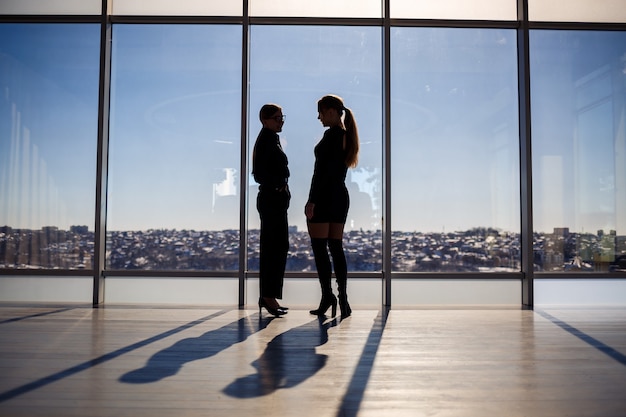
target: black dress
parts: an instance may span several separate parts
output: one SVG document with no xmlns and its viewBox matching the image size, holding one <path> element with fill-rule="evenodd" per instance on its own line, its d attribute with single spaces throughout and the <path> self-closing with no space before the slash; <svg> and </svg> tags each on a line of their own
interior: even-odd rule
<svg viewBox="0 0 626 417">
<path fill-rule="evenodd" d="M 345 180 L 348 168 L 345 162 L 346 153 L 344 149 L 344 141 L 345 131 L 339 126 L 335 126 L 326 130 L 323 137 L 314 149 L 315 157 L 315 162 L 308 202 L 315 204 L 313 217 L 308 221 L 314 223 L 346 223 L 349 206 L 349 195 L 345 184 Z"/>
<path fill-rule="evenodd" d="M 252 171 L 255 181 L 260 184 L 257 199 L 257 207 L 260 217 L 260 262 L 259 266 L 260 288 L 260 296 L 281 299 L 286 261 L 289 247 L 287 211 L 291 197 L 287 185 L 289 173 L 287 156 L 281 148 L 278 135 L 270 129 L 263 128 L 258 135 L 253 152 Z"/>
</svg>

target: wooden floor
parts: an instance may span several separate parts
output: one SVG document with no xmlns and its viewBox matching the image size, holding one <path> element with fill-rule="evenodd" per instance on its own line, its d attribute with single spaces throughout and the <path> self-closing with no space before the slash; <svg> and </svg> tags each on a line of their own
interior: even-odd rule
<svg viewBox="0 0 626 417">
<path fill-rule="evenodd" d="M 0 305 L 0 416 L 122 417 L 239 416 L 294 417 L 357 416 L 478 416 L 482 417 L 559 416 L 626 417 L 626 308 L 607 308 L 526 310 L 434 309 L 377 311 L 357 309 L 348 320 L 319 320 L 304 310 L 292 310 L 286 317 L 274 319 L 255 310 L 183 308 L 137 308 L 111 307 L 92 309 L 87 306 L 32 306 Z"/>
</svg>

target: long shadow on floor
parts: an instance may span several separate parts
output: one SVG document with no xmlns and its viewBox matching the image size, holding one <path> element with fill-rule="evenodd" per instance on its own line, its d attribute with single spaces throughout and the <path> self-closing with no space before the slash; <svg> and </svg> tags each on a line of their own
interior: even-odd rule
<svg viewBox="0 0 626 417">
<path fill-rule="evenodd" d="M 349 385 L 341 401 L 341 405 L 337 411 L 336 417 L 356 417 L 360 409 L 364 396 L 365 390 L 369 381 L 374 364 L 386 325 L 390 310 L 389 307 L 383 307 L 375 319 L 353 375 Z"/>
<path fill-rule="evenodd" d="M 626 365 L 626 355 L 625 355 L 614 348 L 605 344 L 599 340 L 583 332 L 569 324 L 551 315 L 544 311 L 538 309 L 534 311 L 576 337 L 623 365 Z"/>
<path fill-rule="evenodd" d="M 238 398 L 253 398 L 270 394 L 279 389 L 291 388 L 301 383 L 314 375 L 325 366 L 328 356 L 316 353 L 315 347 L 325 344 L 328 340 L 328 329 L 337 325 L 337 319 L 325 322 L 325 317 L 321 317 L 315 320 L 298 327 L 288 330 L 272 339 L 259 359 L 253 362 L 252 366 L 256 368 L 258 372 L 237 379 L 227 386 L 223 391 L 227 395 Z"/>
<path fill-rule="evenodd" d="M 225 326 L 205 333 L 200 336 L 181 340 L 169 347 L 154 354 L 143 367 L 126 373 L 119 378 L 120 382 L 135 384 L 151 383 L 175 375 L 185 363 L 207 358 L 215 355 L 237 343 L 244 341 L 251 335 L 267 327 L 274 317 L 262 317 L 257 313 L 242 318 Z"/>
<path fill-rule="evenodd" d="M 223 310 L 201 318 L 135 343 L 78 364 L 69 368 L 54 373 L 5 392 L 0 393 L 0 403 L 41 388 L 58 381 L 64 379 L 101 364 L 110 361 L 130 352 L 146 346 L 157 341 L 164 339 L 182 331 L 187 330 L 195 326 L 210 320 L 227 312 L 227 310 Z M 102 311 L 94 308 L 94 321 L 97 325 L 101 323 L 96 317 Z"/>
<path fill-rule="evenodd" d="M 68 308 L 60 308 L 55 310 L 36 313 L 31 314 L 26 316 L 16 317 L 11 318 L 0 321 L 0 324 L 10 323 L 19 321 L 33 318 L 37 318 L 46 316 L 60 313 L 76 309 L 79 307 L 70 307 Z"/>
</svg>

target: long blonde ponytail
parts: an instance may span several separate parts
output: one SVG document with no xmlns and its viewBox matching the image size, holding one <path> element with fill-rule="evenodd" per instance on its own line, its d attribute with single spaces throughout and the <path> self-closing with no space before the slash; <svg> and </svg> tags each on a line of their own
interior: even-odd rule
<svg viewBox="0 0 626 417">
<path fill-rule="evenodd" d="M 346 155 L 345 162 L 348 167 L 352 168 L 356 167 L 358 163 L 359 145 L 359 139 L 358 130 L 354 116 L 351 110 L 345 107 L 343 100 L 341 97 L 334 95 L 327 95 L 318 100 L 318 109 L 327 109 L 332 108 L 336 110 L 340 116 L 344 114 L 343 126 L 346 131 L 345 138 L 345 145 Z"/>
<path fill-rule="evenodd" d="M 348 108 L 344 108 L 345 114 L 344 123 L 346 131 L 346 165 L 351 168 L 355 168 L 358 163 L 359 146 L 359 142 L 358 129 L 352 111 Z"/>
</svg>

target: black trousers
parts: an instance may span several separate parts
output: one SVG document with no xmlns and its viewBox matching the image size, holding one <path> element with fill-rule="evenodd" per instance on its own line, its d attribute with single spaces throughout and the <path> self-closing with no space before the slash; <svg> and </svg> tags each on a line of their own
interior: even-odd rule
<svg viewBox="0 0 626 417">
<path fill-rule="evenodd" d="M 281 191 L 260 189 L 257 198 L 257 207 L 260 217 L 260 263 L 259 267 L 260 285 L 260 296 L 282 299 L 284 275 L 289 244 L 287 211 L 291 197 L 287 188 Z"/>
</svg>

